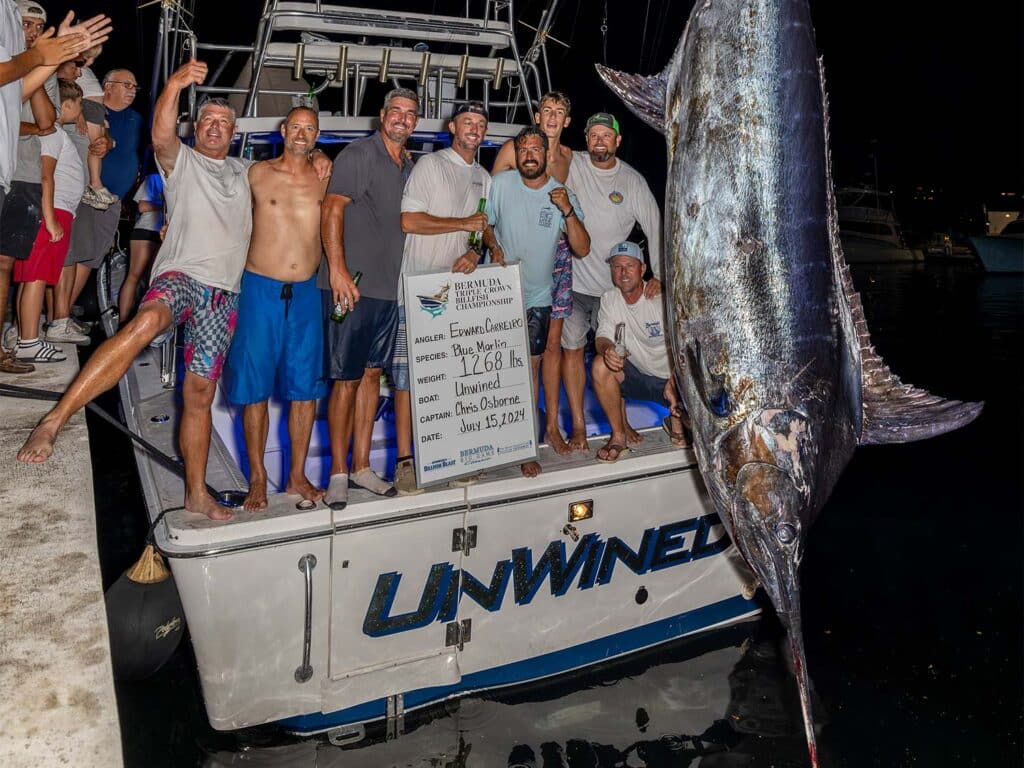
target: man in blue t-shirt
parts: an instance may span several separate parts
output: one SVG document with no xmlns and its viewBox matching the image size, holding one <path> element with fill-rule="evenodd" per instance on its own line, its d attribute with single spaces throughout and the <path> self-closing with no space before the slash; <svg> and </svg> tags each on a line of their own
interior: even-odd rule
<svg viewBox="0 0 1024 768">
<path fill-rule="evenodd" d="M 574 257 L 582 257 L 590 251 L 590 238 L 582 222 L 582 212 L 574 194 L 547 173 L 548 138 L 538 127 L 530 126 L 522 130 L 514 140 L 517 169 L 503 172 L 493 178 L 488 203 L 489 222 L 493 228 L 493 239 L 486 233 L 495 263 L 520 264 L 527 317 L 533 387 L 536 393 L 542 357 L 547 342 L 551 310 L 553 274 L 560 235 L 564 232 Z M 538 462 L 528 462 L 521 467 L 524 476 L 533 477 L 541 472 Z M 544 370 L 544 387 L 557 387 L 559 372 Z"/>
<path fill-rule="evenodd" d="M 143 119 L 137 112 L 130 108 L 138 91 L 138 80 L 130 70 L 114 69 L 107 73 L 103 80 L 103 103 L 109 128 L 110 149 L 103 159 L 102 176 L 103 187 L 121 200 L 102 210 L 86 206 L 81 206 L 72 231 L 71 244 L 65 264 L 77 264 L 71 299 L 72 305 L 83 289 L 91 270 L 99 266 L 113 243 L 120 217 L 121 205 L 134 184 L 139 171 L 143 128 Z"/>
</svg>

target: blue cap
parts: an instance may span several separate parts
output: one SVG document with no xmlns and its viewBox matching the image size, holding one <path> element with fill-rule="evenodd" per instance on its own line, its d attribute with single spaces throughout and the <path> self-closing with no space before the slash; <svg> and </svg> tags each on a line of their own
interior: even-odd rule
<svg viewBox="0 0 1024 768">
<path fill-rule="evenodd" d="M 643 263 L 644 259 L 642 251 L 636 243 L 629 241 L 624 241 L 613 247 L 609 255 L 606 259 L 606 263 L 610 263 L 612 259 L 618 256 L 626 256 L 631 257 Z"/>
</svg>

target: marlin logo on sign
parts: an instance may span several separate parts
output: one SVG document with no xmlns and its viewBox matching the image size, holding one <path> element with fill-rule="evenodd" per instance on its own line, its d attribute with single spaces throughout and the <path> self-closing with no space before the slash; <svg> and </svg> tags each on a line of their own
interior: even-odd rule
<svg viewBox="0 0 1024 768">
<path fill-rule="evenodd" d="M 710 514 L 643 530 L 635 547 L 617 536 L 602 540 L 600 533 L 592 532 L 581 537 L 569 555 L 566 550 L 566 542 L 560 539 L 550 542 L 537 557 L 530 547 L 513 548 L 510 558 L 498 561 L 487 579 L 482 581 L 465 569 L 458 569 L 449 561 L 431 565 L 416 609 L 407 613 L 391 614 L 403 576 L 400 571 L 379 574 L 363 623 L 363 633 L 372 637 L 381 637 L 424 627 L 436 622 L 448 623 L 456 618 L 459 601 L 466 597 L 492 613 L 501 610 L 510 589 L 515 605 L 527 606 L 547 582 L 553 597 L 563 597 L 573 586 L 582 591 L 609 584 L 624 568 L 639 575 L 679 566 L 721 553 L 732 544 L 717 514 Z"/>
<path fill-rule="evenodd" d="M 451 284 L 445 283 L 438 292 L 432 296 L 417 295 L 421 308 L 433 317 L 437 317 L 442 314 L 446 310 L 448 303 L 448 295 Z"/>
</svg>

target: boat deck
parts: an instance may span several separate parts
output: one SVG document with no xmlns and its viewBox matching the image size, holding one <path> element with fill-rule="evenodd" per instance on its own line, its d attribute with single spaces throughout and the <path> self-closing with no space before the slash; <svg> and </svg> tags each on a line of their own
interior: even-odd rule
<svg viewBox="0 0 1024 768">
<path fill-rule="evenodd" d="M 5 466 L 0 491 L 0 689 L 4 694 L 0 702 L 0 765 L 11 768 L 57 765 L 104 768 L 122 766 L 122 754 L 96 536 L 95 508 L 89 444 L 85 416 L 80 412 L 63 428 L 55 455 L 45 464 L 29 465 L 15 461 L 14 454 L 51 403 L 0 396 L 0 433 L 5 452 Z M 41 365 L 31 374 L 15 376 L 0 373 L 0 383 L 62 392 L 79 369 L 73 345 L 61 345 L 70 356 L 65 363 Z"/>
</svg>

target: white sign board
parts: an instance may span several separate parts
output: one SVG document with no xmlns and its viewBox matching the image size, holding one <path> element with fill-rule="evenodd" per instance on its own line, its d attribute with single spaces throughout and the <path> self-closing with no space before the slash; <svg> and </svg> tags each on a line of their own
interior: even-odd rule
<svg viewBox="0 0 1024 768">
<path fill-rule="evenodd" d="M 505 267 L 486 265 L 467 275 L 447 271 L 406 275 L 404 282 L 416 474 L 420 488 L 501 466 L 534 460 L 537 455 L 535 399 L 532 386 L 529 348 L 519 265 Z"/>
</svg>

